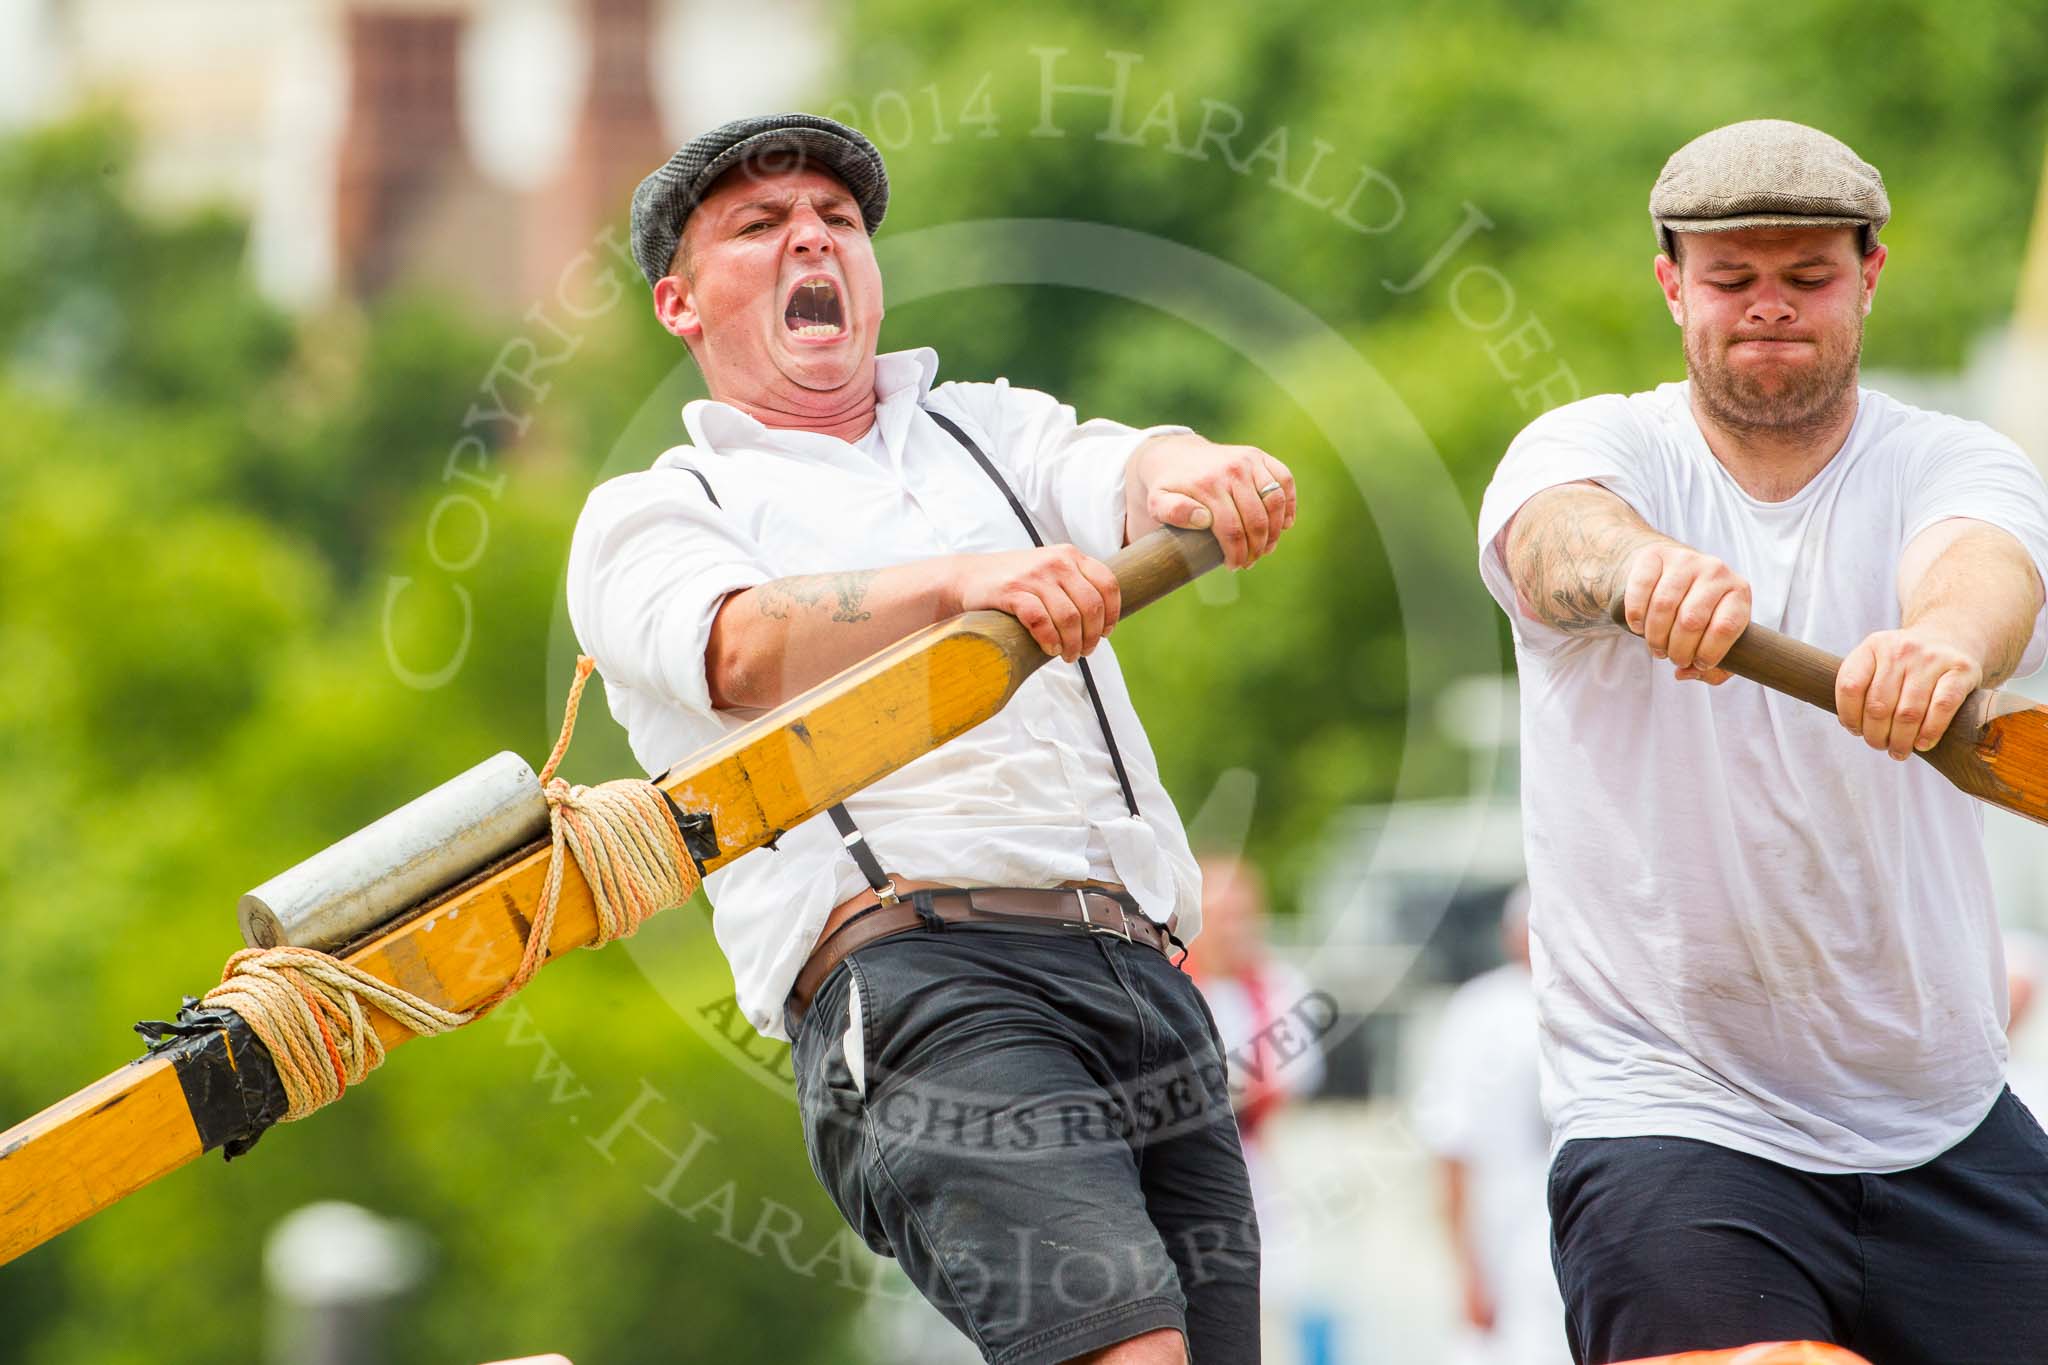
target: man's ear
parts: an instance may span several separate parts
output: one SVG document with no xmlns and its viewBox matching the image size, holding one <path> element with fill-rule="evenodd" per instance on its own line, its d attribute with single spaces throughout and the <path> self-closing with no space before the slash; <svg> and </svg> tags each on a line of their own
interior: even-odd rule
<svg viewBox="0 0 2048 1365">
<path fill-rule="evenodd" d="M 654 286 L 654 309 L 658 319 L 667 331 L 686 340 L 702 335 L 702 323 L 695 306 L 694 292 L 689 281 L 681 275 L 671 274 L 660 279 Z"/>
<path fill-rule="evenodd" d="M 1861 268 L 1863 291 L 1863 312 L 1867 315 L 1871 310 L 1879 275 L 1888 257 L 1888 248 L 1880 243 L 1861 259 Z"/>
<path fill-rule="evenodd" d="M 1683 326 L 1684 322 L 1684 308 L 1681 295 L 1682 281 L 1681 267 L 1668 256 L 1661 253 L 1655 258 L 1653 269 L 1674 323 Z"/>
</svg>

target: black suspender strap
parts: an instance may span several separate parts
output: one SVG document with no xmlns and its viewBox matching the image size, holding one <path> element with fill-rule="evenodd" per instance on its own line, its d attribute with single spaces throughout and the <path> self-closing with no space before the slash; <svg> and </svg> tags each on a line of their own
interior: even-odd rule
<svg viewBox="0 0 2048 1365">
<path fill-rule="evenodd" d="M 842 802 L 830 807 L 827 812 L 841 836 L 843 845 L 870 886 L 884 902 L 892 902 L 898 899 L 894 885 L 882 868 L 875 854 Z"/>
<path fill-rule="evenodd" d="M 926 407 L 926 414 L 967 450 L 990 480 L 1000 489 L 1014 514 L 1026 531 L 1033 545 L 1042 548 L 1043 542 L 1030 515 L 1000 472 L 980 448 L 957 423 L 940 413 Z"/>
<path fill-rule="evenodd" d="M 714 507 L 722 507 L 706 476 L 699 470 L 692 466 L 674 466 L 693 476 L 700 483 L 707 497 Z"/>
<path fill-rule="evenodd" d="M 1044 543 L 1027 511 L 994 464 L 958 424 L 932 409 L 924 408 L 925 412 L 970 453 L 985 473 L 1000 489 L 1034 545 L 1042 548 Z M 1121 790 L 1131 816 L 1139 817 L 1139 808 L 1101 697 L 1087 659 L 1077 660 L 1083 681 L 1099 725 Z"/>
</svg>

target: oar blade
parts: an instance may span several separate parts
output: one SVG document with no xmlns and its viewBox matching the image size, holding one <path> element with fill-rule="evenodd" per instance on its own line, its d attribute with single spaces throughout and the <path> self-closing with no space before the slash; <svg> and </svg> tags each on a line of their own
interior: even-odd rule
<svg viewBox="0 0 2048 1365">
<path fill-rule="evenodd" d="M 1923 756 L 1962 790 L 1986 802 L 2041 823 L 2048 824 L 2048 707 L 2008 693 L 1980 693 L 1972 702 L 1982 698 L 1983 719 L 1960 713 L 1941 743 Z"/>
</svg>

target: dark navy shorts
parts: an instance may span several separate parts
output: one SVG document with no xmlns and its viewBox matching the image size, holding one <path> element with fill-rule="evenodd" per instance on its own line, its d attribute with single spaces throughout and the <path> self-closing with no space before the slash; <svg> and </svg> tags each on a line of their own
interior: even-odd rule
<svg viewBox="0 0 2048 1365">
<path fill-rule="evenodd" d="M 1258 1360 L 1258 1231 L 1214 1022 L 1193 983 L 1156 950 L 1092 932 L 1001 926 L 951 926 L 890 937 L 859 950 L 824 981 L 793 1039 L 799 1106 L 813 1169 L 843 1215 L 874 1251 L 895 1257 L 914 1285 L 994 1363 L 1059 1362 L 1163 1327 L 1182 1331 L 1199 1365 L 1235 1365 Z"/>
<path fill-rule="evenodd" d="M 1567 1335 L 1580 1365 L 1781 1340 L 1812 1340 L 1840 1345 L 1880 1365 L 2040 1365 L 2048 1360 L 2048 1138 L 2025 1107 L 2006 1090 L 1974 1133 L 1926 1165 L 1889 1175 L 1816 1175 L 1697 1140 L 1662 1137 L 1574 1140 L 1563 1145 L 1552 1167 L 1549 1186 L 1554 1261 L 1567 1309 Z"/>
</svg>

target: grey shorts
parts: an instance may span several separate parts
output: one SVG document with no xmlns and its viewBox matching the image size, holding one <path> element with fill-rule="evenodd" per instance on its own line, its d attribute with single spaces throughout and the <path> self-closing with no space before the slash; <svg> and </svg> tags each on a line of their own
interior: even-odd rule
<svg viewBox="0 0 2048 1365">
<path fill-rule="evenodd" d="M 860 949 L 824 981 L 793 1039 L 799 1105 L 812 1167 L 842 1214 L 873 1250 L 894 1257 L 926 1298 L 999 1365 L 1060 1361 L 1160 1328 L 1181 1330 L 1200 1365 L 1237 1365 L 1258 1360 L 1258 1231 L 1215 1026 L 1194 984 L 1155 949 L 1080 930 L 956 926 L 895 936 Z"/>
</svg>

